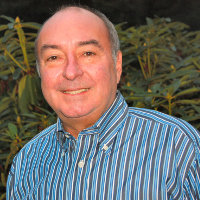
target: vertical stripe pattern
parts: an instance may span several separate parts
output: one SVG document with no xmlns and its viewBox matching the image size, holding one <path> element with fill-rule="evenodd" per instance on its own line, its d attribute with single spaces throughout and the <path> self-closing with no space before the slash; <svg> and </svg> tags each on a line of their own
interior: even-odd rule
<svg viewBox="0 0 200 200">
<path fill-rule="evenodd" d="M 7 183 L 7 199 L 14 200 L 50 200 L 66 199 L 69 200 L 126 200 L 133 199 L 137 200 L 174 199 L 200 199 L 200 137 L 198 132 L 190 125 L 184 121 L 152 110 L 137 108 L 129 108 L 119 91 L 116 98 L 112 105 L 94 125 L 80 132 L 78 138 L 76 139 L 68 133 L 64 131 L 60 120 L 40 133 L 28 143 L 23 148 L 15 157 L 10 171 Z"/>
</svg>

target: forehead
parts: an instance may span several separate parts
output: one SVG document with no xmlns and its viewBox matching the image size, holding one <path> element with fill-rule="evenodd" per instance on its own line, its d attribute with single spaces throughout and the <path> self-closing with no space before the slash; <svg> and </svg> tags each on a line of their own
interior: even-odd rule
<svg viewBox="0 0 200 200">
<path fill-rule="evenodd" d="M 64 38 L 65 38 L 65 40 L 71 41 L 75 39 L 82 41 L 90 39 L 102 39 L 107 40 L 108 43 L 109 41 L 109 36 L 108 31 L 102 19 L 101 19 L 97 16 L 91 12 L 84 9 L 78 8 L 67 8 L 67 9 L 60 11 L 51 17 L 43 26 L 39 34 L 38 41 L 38 43 L 53 42 L 51 43 L 58 42 Z"/>
</svg>

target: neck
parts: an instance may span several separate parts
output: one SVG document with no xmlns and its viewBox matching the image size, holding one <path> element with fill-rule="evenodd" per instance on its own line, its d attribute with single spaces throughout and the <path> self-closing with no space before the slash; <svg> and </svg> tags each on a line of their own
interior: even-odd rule
<svg viewBox="0 0 200 200">
<path fill-rule="evenodd" d="M 107 106 L 102 109 L 96 109 L 96 110 L 89 113 L 84 116 L 76 117 L 70 117 L 66 116 L 62 113 L 57 113 L 62 122 L 63 127 L 65 131 L 66 131 L 76 138 L 78 138 L 78 136 L 81 131 L 94 125 L 107 109 L 110 107 L 114 100 L 114 98 L 113 97 L 113 101 Z"/>
<path fill-rule="evenodd" d="M 66 122 L 66 120 L 64 121 L 61 119 L 63 126 L 64 130 L 71 134 L 71 135 L 77 139 L 80 132 L 85 129 L 92 126 L 95 123 L 88 122 L 87 124 L 86 122 L 82 123 L 82 120 L 78 119 L 68 119 Z"/>
<path fill-rule="evenodd" d="M 94 125 L 101 116 L 103 113 L 98 114 L 100 115 L 92 115 L 80 117 L 75 118 L 71 118 L 64 116 L 59 115 L 60 119 L 61 119 L 64 130 L 71 134 L 71 135 L 77 139 L 78 138 L 78 134 L 83 130 Z"/>
</svg>

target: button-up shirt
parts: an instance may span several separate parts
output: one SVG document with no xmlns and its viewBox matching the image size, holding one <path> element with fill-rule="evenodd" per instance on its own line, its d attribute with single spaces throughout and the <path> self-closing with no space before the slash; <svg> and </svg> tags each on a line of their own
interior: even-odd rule
<svg viewBox="0 0 200 200">
<path fill-rule="evenodd" d="M 64 131 L 60 119 L 53 125 L 44 130 L 23 147 L 14 159 L 7 182 L 7 199 L 52 200 L 110 200 L 114 199 L 123 200 L 135 199 L 139 200 L 158 199 L 200 199 L 200 137 L 198 132 L 190 125 L 185 121 L 151 110 L 139 108 L 129 108 L 122 95 L 118 91 L 118 95 L 112 105 L 93 126 L 81 131 L 76 139 L 71 135 Z"/>
</svg>

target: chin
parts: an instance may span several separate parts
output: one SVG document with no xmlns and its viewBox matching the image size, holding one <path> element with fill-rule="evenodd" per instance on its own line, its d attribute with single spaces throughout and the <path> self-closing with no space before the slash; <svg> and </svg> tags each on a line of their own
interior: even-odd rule
<svg viewBox="0 0 200 200">
<path fill-rule="evenodd" d="M 57 113 L 60 118 L 64 117 L 65 118 L 79 118 L 84 117 L 88 115 L 89 115 L 90 112 L 88 111 L 76 111 L 78 110 L 74 111 L 70 110 L 71 111 L 61 111 L 58 113 Z"/>
</svg>

